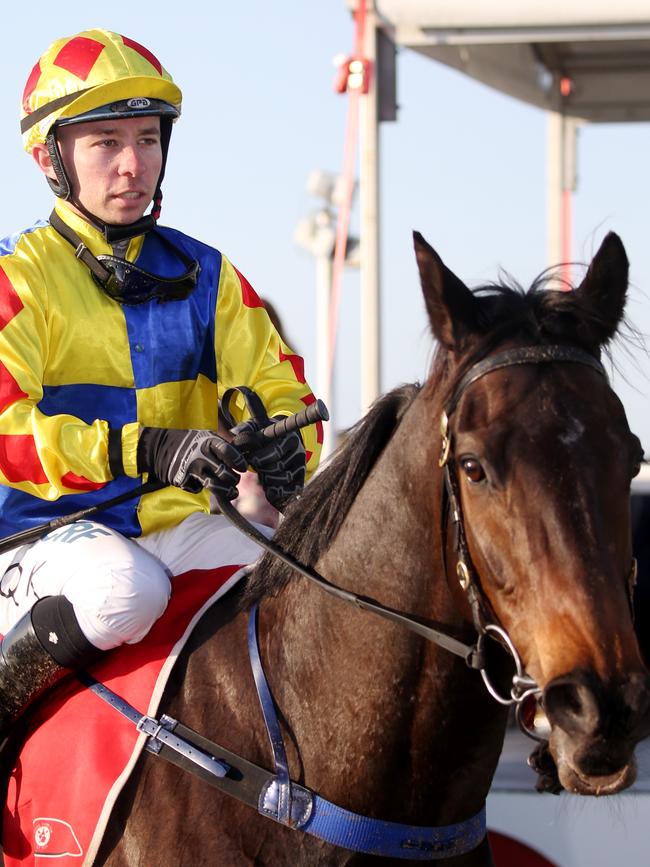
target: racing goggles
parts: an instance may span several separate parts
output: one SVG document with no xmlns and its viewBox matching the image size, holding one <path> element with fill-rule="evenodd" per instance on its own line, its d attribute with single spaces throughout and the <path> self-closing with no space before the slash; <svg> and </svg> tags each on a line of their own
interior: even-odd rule
<svg viewBox="0 0 650 867">
<path fill-rule="evenodd" d="M 199 263 L 189 258 L 179 249 L 164 239 L 187 268 L 184 273 L 175 277 L 165 277 L 153 274 L 130 262 L 115 256 L 101 254 L 93 258 L 99 263 L 104 274 L 99 269 L 90 268 L 93 279 L 100 289 L 112 299 L 124 305 L 139 305 L 155 299 L 162 302 L 186 299 L 197 285 L 200 269 Z"/>
<path fill-rule="evenodd" d="M 50 217 L 50 225 L 75 248 L 75 256 L 88 267 L 97 286 L 112 299 L 124 305 L 139 305 L 155 299 L 162 303 L 187 298 L 197 285 L 200 269 L 198 261 L 192 259 L 160 232 L 155 233 L 185 267 L 185 273 L 172 277 L 165 277 L 151 273 L 140 267 L 120 257 L 104 254 L 94 256 L 73 230 L 53 211 Z"/>
</svg>

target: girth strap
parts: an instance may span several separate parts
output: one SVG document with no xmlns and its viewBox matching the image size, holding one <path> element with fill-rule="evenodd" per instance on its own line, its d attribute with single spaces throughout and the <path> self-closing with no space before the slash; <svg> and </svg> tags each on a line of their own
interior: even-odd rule
<svg viewBox="0 0 650 867">
<path fill-rule="evenodd" d="M 189 761 L 197 765 L 210 775 L 219 778 L 225 776 L 229 769 L 229 765 L 209 754 L 203 752 L 182 738 L 170 728 L 167 727 L 165 721 L 160 721 L 139 712 L 126 701 L 86 672 L 80 671 L 76 675 L 84 685 L 134 724 L 138 731 L 144 733 L 160 746 L 164 745 L 168 749 Z"/>
<path fill-rule="evenodd" d="M 147 750 L 196 775 L 213 787 L 255 808 L 263 815 L 334 845 L 358 852 L 407 860 L 430 861 L 459 856 L 475 849 L 486 835 L 486 807 L 468 820 L 440 827 L 413 826 L 365 817 L 335 805 L 307 788 L 290 780 L 282 736 L 272 696 L 262 668 L 257 640 L 256 610 L 252 610 L 249 623 L 249 648 L 255 647 L 251 660 L 276 763 L 276 774 L 269 772 L 205 738 L 175 720 L 163 715 L 159 721 L 140 713 L 121 697 L 86 673 L 79 673 L 79 679 L 99 697 L 128 719 L 147 736 Z"/>
<path fill-rule="evenodd" d="M 409 860 L 437 860 L 465 854 L 478 846 L 486 833 L 485 807 L 471 819 L 448 826 L 432 827 L 412 826 L 365 817 L 337 806 L 290 780 L 285 748 L 273 698 L 263 669 L 259 652 L 257 630 L 258 606 L 254 604 L 249 615 L 248 644 L 252 670 L 273 753 L 276 772 L 275 785 L 261 793 L 259 810 L 279 822 L 311 834 L 332 844 L 357 852 Z M 266 804 L 272 792 L 271 804 Z"/>
</svg>

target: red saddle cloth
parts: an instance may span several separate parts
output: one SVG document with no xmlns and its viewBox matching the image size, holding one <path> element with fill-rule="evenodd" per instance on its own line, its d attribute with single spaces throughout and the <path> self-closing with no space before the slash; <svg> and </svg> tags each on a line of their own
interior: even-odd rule
<svg viewBox="0 0 650 867">
<path fill-rule="evenodd" d="M 145 744 L 146 736 L 139 733 L 133 724 L 77 681 L 71 679 L 43 703 L 33 720 L 9 782 L 3 821 L 2 845 L 5 867 L 32 865 L 60 867 L 91 865 L 99 847 L 113 806 Z M 156 716 L 163 690 L 177 656 L 203 613 L 245 573 L 243 567 L 231 565 L 215 569 L 190 571 L 172 578 L 173 590 L 168 608 L 143 641 L 109 654 L 91 670 L 93 675 L 143 714 Z"/>
</svg>

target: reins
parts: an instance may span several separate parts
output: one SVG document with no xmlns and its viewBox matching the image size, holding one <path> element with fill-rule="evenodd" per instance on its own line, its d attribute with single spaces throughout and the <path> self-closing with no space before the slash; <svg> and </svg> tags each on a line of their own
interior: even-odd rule
<svg viewBox="0 0 650 867">
<path fill-rule="evenodd" d="M 457 561 L 455 569 L 460 584 L 467 596 L 477 636 L 475 644 L 467 644 L 448 633 L 427 623 L 425 619 L 393 609 L 367 596 L 354 593 L 328 580 L 311 567 L 300 562 L 266 537 L 228 501 L 219 495 L 214 496 L 222 514 L 245 535 L 325 592 L 347 603 L 397 624 L 434 643 L 464 660 L 469 667 L 479 671 L 490 694 L 501 704 L 515 704 L 519 713 L 525 700 L 540 691 L 534 681 L 525 673 L 520 657 L 506 631 L 499 624 L 491 622 L 467 543 L 458 480 L 453 459 L 453 435 L 450 429 L 450 420 L 466 389 L 480 378 L 493 371 L 516 365 L 561 362 L 579 363 L 591 367 L 607 379 L 606 373 L 599 361 L 585 351 L 569 346 L 550 345 L 522 347 L 508 350 L 482 360 L 471 366 L 456 385 L 442 412 L 440 428 L 442 438 L 439 465 L 443 471 L 442 549 L 444 558 L 447 515 L 453 523 L 453 538 Z M 17 546 L 35 541 L 52 530 L 91 516 L 129 499 L 165 487 L 159 482 L 150 482 L 103 503 L 13 535 L 0 541 L 0 553 Z M 492 683 L 486 668 L 485 643 L 488 637 L 496 637 L 514 660 L 515 669 L 509 698 L 501 696 Z M 319 400 L 296 415 L 269 425 L 259 434 L 267 439 L 327 418 L 327 410 Z M 241 391 L 246 400 L 251 398 L 250 390 L 243 387 L 231 391 Z M 530 737 L 537 738 L 520 720 L 521 727 Z"/>
<path fill-rule="evenodd" d="M 86 673 L 79 673 L 79 680 L 128 719 L 146 736 L 146 749 L 201 777 L 213 786 L 256 808 L 258 812 L 288 827 L 298 829 L 335 845 L 361 852 L 414 860 L 430 860 L 465 854 L 478 846 L 485 835 L 485 807 L 472 817 L 454 825 L 435 827 L 418 827 L 367 818 L 338 807 L 311 790 L 291 780 L 277 712 L 260 660 L 257 632 L 257 604 L 249 615 L 248 644 L 253 674 L 273 754 L 274 772 L 269 772 L 211 742 L 166 715 L 159 720 L 144 715 Z M 367 597 L 338 586 L 270 541 L 225 498 L 215 495 L 222 515 L 249 538 L 324 591 L 346 603 L 400 625 L 464 659 L 469 667 L 479 670 L 488 691 L 502 705 L 516 704 L 518 724 L 528 736 L 541 740 L 523 721 L 521 710 L 527 698 L 540 695 L 540 687 L 526 674 L 520 657 L 506 630 L 496 622 L 484 595 L 470 553 L 465 530 L 459 482 L 454 459 L 454 436 L 450 421 L 466 389 L 484 375 L 512 365 L 564 362 L 586 364 L 607 378 L 601 364 L 586 352 L 566 346 L 523 347 L 496 354 L 473 365 L 460 379 L 441 414 L 441 453 L 439 464 L 443 475 L 441 524 L 443 559 L 451 523 L 453 549 L 456 557 L 455 572 L 468 601 L 477 635 L 475 645 L 466 644 L 418 617 L 395 610 Z M 154 481 L 98 505 L 52 521 L 0 541 L 0 551 L 31 542 L 58 527 L 86 518 L 135 496 L 165 487 Z M 485 642 L 495 636 L 516 664 L 509 697 L 500 696 L 487 673 Z M 326 417 L 321 403 L 263 430 L 268 438 Z"/>
<path fill-rule="evenodd" d="M 373 613 L 402 626 L 435 643 L 465 660 L 470 668 L 480 669 L 483 663 L 482 655 L 478 651 L 477 646 L 464 643 L 445 632 L 428 625 L 424 620 L 383 605 L 372 598 L 349 591 L 331 582 L 312 568 L 300 562 L 263 535 L 259 530 L 237 511 L 231 503 L 217 495 L 218 504 L 225 517 L 243 533 L 269 552 L 289 566 L 322 590 L 335 597 L 362 610 Z"/>
<path fill-rule="evenodd" d="M 460 641 L 445 631 L 430 626 L 423 619 L 385 606 L 370 597 L 356 594 L 331 582 L 312 568 L 300 562 L 264 536 L 227 501 L 217 496 L 219 507 L 226 518 L 246 535 L 325 592 L 347 603 L 396 623 L 464 659 L 468 666 L 478 670 L 490 695 L 502 705 L 515 705 L 518 723 L 523 732 L 534 740 L 541 740 L 526 724 L 521 713 L 528 698 L 540 695 L 541 689 L 525 671 L 521 658 L 507 632 L 500 624 L 492 622 L 495 618 L 488 609 L 467 543 L 458 479 L 453 459 L 453 434 L 450 428 L 450 420 L 467 388 L 479 379 L 493 371 L 513 366 L 557 362 L 579 363 L 590 367 L 607 379 L 607 374 L 598 360 L 586 352 L 574 347 L 558 345 L 515 347 L 477 362 L 463 375 L 455 387 L 441 414 L 441 453 L 439 465 L 443 471 L 442 548 L 444 558 L 448 516 L 453 524 L 453 541 L 456 558 L 455 572 L 468 600 L 477 637 L 473 645 Z M 493 684 L 487 669 L 486 640 L 494 637 L 512 658 L 515 668 L 509 696 L 502 696 Z"/>
<path fill-rule="evenodd" d="M 100 513 L 137 497 L 160 490 L 169 485 L 153 480 L 137 486 L 126 492 L 82 510 L 55 518 L 47 522 L 0 539 L 0 554 L 12 549 L 35 542 L 52 531 L 76 522 L 90 518 Z M 328 411 L 323 402 L 319 400 L 294 415 L 271 422 L 256 432 L 255 441 L 262 442 L 276 438 L 290 432 L 320 421 L 327 421 L 329 417 Z M 237 389 L 229 389 L 223 397 L 227 399 L 236 391 L 249 392 L 244 386 Z"/>
</svg>

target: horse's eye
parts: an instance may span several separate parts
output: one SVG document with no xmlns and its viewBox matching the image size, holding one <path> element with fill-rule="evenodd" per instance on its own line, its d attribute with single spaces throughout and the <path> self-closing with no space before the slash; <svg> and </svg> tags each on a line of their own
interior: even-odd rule
<svg viewBox="0 0 650 867">
<path fill-rule="evenodd" d="M 466 457 L 465 458 L 461 458 L 460 463 L 463 471 L 470 482 L 475 483 L 481 482 L 485 477 L 485 473 L 481 464 L 475 457 Z"/>
</svg>

